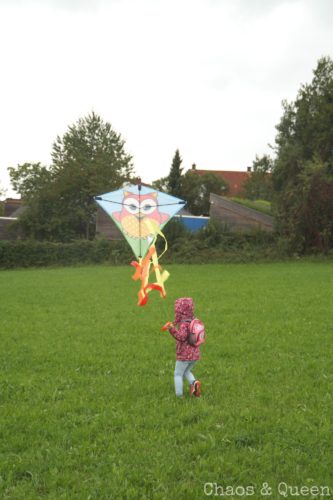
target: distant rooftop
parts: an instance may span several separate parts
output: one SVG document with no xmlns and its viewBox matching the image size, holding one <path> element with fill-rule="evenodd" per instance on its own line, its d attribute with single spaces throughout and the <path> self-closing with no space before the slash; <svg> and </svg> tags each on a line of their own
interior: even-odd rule
<svg viewBox="0 0 333 500">
<path fill-rule="evenodd" d="M 197 169 L 195 165 L 193 165 L 190 171 L 198 175 L 213 174 L 217 176 L 221 176 L 229 185 L 229 191 L 226 196 L 241 196 L 244 194 L 244 190 L 243 183 L 248 179 L 252 172 L 246 171 L 237 171 L 219 170 L 201 169 Z"/>
<path fill-rule="evenodd" d="M 15 211 L 16 213 L 20 208 L 21 210 L 22 204 L 23 204 L 22 199 L 8 198 L 3 202 L 4 210 L 4 217 L 16 217 Z"/>
</svg>

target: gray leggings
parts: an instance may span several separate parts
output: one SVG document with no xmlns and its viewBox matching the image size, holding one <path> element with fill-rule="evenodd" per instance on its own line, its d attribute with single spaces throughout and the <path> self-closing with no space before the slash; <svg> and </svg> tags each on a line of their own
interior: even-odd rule
<svg viewBox="0 0 333 500">
<path fill-rule="evenodd" d="M 185 377 L 190 385 L 196 380 L 194 376 L 191 371 L 191 370 L 196 363 L 196 361 L 176 361 L 175 369 L 174 374 L 175 388 L 176 396 L 183 396 L 183 378 Z"/>
</svg>

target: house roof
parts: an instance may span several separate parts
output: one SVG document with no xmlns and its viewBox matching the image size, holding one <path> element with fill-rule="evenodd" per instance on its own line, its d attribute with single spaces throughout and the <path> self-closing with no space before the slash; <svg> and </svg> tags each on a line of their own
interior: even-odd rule
<svg viewBox="0 0 333 500">
<path fill-rule="evenodd" d="M 210 216 L 215 219 L 228 226 L 233 230 L 248 231 L 254 228 L 269 231 L 273 231 L 274 221 L 273 217 L 258 211 L 252 208 L 246 207 L 227 198 L 228 197 L 221 196 L 211 193 L 210 198 L 211 207 L 210 208 Z"/>
<path fill-rule="evenodd" d="M 199 175 L 204 175 L 208 173 L 220 176 L 229 184 L 229 191 L 226 196 L 235 196 L 242 195 L 244 191 L 243 186 L 244 182 L 248 179 L 251 174 L 247 171 L 239 171 L 217 170 L 195 169 L 197 168 L 189 170 Z"/>
</svg>

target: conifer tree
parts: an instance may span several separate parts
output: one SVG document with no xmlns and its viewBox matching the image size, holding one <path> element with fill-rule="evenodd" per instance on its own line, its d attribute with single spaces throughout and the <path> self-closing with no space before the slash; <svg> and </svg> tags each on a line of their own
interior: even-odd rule
<svg viewBox="0 0 333 500">
<path fill-rule="evenodd" d="M 167 181 L 167 186 L 169 194 L 177 197 L 181 197 L 182 191 L 182 174 L 183 168 L 181 167 L 182 159 L 179 150 L 177 149 L 173 158 L 171 167 L 169 175 Z"/>
</svg>

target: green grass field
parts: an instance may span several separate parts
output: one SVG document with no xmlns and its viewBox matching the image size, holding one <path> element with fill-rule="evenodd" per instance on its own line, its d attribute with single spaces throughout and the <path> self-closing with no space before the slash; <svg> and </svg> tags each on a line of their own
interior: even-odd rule
<svg viewBox="0 0 333 500">
<path fill-rule="evenodd" d="M 137 283 L 131 281 L 131 267 L 93 267 L 6 271 L 0 272 L 0 331 L 1 335 L 0 408 L 0 497 L 11 499 L 59 498 L 82 499 L 136 498 L 169 499 L 199 499 L 218 491 L 221 498 L 286 498 L 278 489 L 279 483 L 312 489 L 306 498 L 319 498 L 314 488 L 327 487 L 333 497 L 333 437 L 332 433 L 333 397 L 332 338 L 333 330 L 333 268 L 331 263 L 296 263 L 183 266 L 169 266 L 170 278 L 166 285 L 168 296 L 165 301 L 153 294 L 145 308 L 136 307 Z M 173 300 L 180 296 L 193 296 L 197 313 L 207 326 L 207 342 L 202 349 L 202 359 L 194 372 L 202 381 L 202 398 L 175 400 L 173 383 L 175 343 L 169 334 L 160 331 L 160 326 L 173 317 Z M 260 492 L 264 482 L 272 488 L 270 496 L 263 497 Z"/>
</svg>

